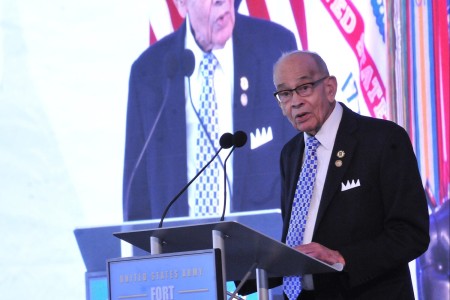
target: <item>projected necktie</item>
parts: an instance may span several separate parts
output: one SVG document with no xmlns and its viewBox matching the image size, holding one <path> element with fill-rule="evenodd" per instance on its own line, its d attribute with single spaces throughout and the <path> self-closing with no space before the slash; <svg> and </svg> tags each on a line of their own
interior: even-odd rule
<svg viewBox="0 0 450 300">
<path fill-rule="evenodd" d="M 217 103 L 214 90 L 214 71 L 219 62 L 212 53 L 206 53 L 203 58 L 200 64 L 200 71 L 203 78 L 203 83 L 200 98 L 200 103 L 198 112 L 200 120 L 197 130 L 197 139 L 196 143 L 197 147 L 196 156 L 197 160 L 196 165 L 197 172 L 210 160 L 215 153 L 215 150 L 219 140 L 219 134 L 217 110 Z M 194 212 L 194 216 L 218 215 L 219 193 L 219 164 L 217 158 L 211 164 L 197 179 L 196 184 L 196 190 Z"/>
<path fill-rule="evenodd" d="M 305 149 L 305 158 L 299 178 L 294 198 L 289 227 L 286 239 L 286 244 L 291 247 L 298 245 L 302 243 L 309 208 L 314 186 L 317 170 L 317 148 L 320 143 L 314 136 L 307 139 Z M 301 290 L 301 276 L 285 276 L 283 279 L 283 289 L 289 300 L 297 299 Z"/>
</svg>

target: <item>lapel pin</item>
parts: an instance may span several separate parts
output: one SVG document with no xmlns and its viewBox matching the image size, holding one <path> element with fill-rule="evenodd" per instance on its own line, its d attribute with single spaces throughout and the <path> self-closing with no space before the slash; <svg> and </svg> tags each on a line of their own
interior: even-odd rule
<svg viewBox="0 0 450 300">
<path fill-rule="evenodd" d="M 242 106 L 245 107 L 248 105 L 248 99 L 247 94 L 243 93 L 242 95 L 241 93 L 240 101 Z"/>
<path fill-rule="evenodd" d="M 345 152 L 342 150 L 341 150 L 337 152 L 337 157 L 339 158 L 343 158 L 345 156 Z"/>
<path fill-rule="evenodd" d="M 336 160 L 335 163 L 336 167 L 341 167 L 343 163 L 342 162 L 341 160 Z"/>
<path fill-rule="evenodd" d="M 248 90 L 249 86 L 249 82 L 247 78 L 247 77 L 244 76 L 240 78 L 240 84 L 241 88 L 244 92 Z"/>
</svg>

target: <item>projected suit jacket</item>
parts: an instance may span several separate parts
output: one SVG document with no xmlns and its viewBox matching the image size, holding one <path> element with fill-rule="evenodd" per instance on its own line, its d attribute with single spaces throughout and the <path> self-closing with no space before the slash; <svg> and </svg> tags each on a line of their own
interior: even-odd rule
<svg viewBox="0 0 450 300">
<path fill-rule="evenodd" d="M 130 75 L 126 133 L 126 142 L 123 187 L 123 206 L 124 220 L 135 220 L 160 218 L 166 205 L 191 178 L 187 178 L 185 90 L 185 83 L 182 68 L 170 71 L 170 79 L 163 60 L 167 53 L 180 57 L 184 47 L 186 21 L 178 30 L 162 39 L 147 49 L 133 64 Z M 242 211 L 275 208 L 279 208 L 279 153 L 283 144 L 296 133 L 282 115 L 273 94 L 274 88 L 272 77 L 273 65 L 283 52 L 296 49 L 296 42 L 293 34 L 279 25 L 237 14 L 233 37 L 234 75 L 233 130 L 242 130 L 249 135 L 249 143 L 234 152 L 233 169 L 233 198 L 230 207 L 231 211 Z M 151 139 L 130 183 L 130 178 L 146 139 L 154 123 L 166 93 L 168 99 Z M 268 129 L 272 130 L 273 139 L 251 150 L 251 134 Z M 187 192 L 170 209 L 168 217 L 188 215 Z M 244 77 L 248 79 L 248 89 L 244 91 L 239 80 Z M 248 97 L 248 105 L 243 105 L 240 99 L 243 92 Z"/>
</svg>

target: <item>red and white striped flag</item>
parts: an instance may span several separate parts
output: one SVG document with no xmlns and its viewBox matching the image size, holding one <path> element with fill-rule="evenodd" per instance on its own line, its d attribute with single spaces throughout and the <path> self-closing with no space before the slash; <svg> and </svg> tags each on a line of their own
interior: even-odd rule
<svg viewBox="0 0 450 300">
<path fill-rule="evenodd" d="M 297 40 L 297 44 L 302 46 L 303 50 L 307 48 L 307 41 L 304 4 L 302 0 L 279 1 L 275 0 L 245 0 L 240 3 L 238 10 L 241 14 L 272 21 L 280 24 L 290 30 L 295 34 Z M 150 19 L 150 44 L 154 43 L 161 38 L 177 29 L 182 24 L 183 20 L 180 16 L 172 0 L 158 0 L 152 2 L 149 19 Z"/>
</svg>

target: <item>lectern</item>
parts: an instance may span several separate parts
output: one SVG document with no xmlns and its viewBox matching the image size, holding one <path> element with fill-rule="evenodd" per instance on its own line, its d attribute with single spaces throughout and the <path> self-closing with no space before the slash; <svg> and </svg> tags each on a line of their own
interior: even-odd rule
<svg viewBox="0 0 450 300">
<path fill-rule="evenodd" d="M 86 281 L 86 300 L 103 300 L 108 297 L 107 270 L 107 261 L 116 258 L 148 256 L 148 252 L 119 239 L 112 234 L 119 232 L 126 232 L 158 228 L 161 219 L 126 222 L 113 225 L 76 228 L 74 232 L 86 269 L 85 275 Z M 280 240 L 281 236 L 281 228 L 282 224 L 281 213 L 280 209 L 265 210 L 238 212 L 233 212 L 226 216 L 226 221 L 236 221 L 262 233 L 276 240 Z M 186 226 L 216 222 L 220 219 L 216 217 L 190 218 L 189 217 L 178 217 L 164 219 L 164 226 L 171 227 Z M 275 297 L 280 296 L 281 288 L 270 290 L 271 296 Z M 229 291 L 233 284 L 230 284 Z"/>
<path fill-rule="evenodd" d="M 268 278 L 289 275 L 313 274 L 318 273 L 341 271 L 342 265 L 329 265 L 307 255 L 301 253 L 249 227 L 234 221 L 226 221 L 194 225 L 143 230 L 115 233 L 115 236 L 135 246 L 153 254 L 170 253 L 179 253 L 211 249 L 220 249 L 221 257 L 221 269 L 223 273 L 223 281 L 245 281 L 249 279 L 256 279 L 259 300 L 268 300 Z"/>
</svg>

